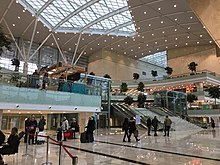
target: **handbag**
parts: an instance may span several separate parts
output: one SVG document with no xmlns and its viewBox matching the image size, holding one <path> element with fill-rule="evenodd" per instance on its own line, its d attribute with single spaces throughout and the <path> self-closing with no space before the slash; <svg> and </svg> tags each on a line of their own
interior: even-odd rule
<svg viewBox="0 0 220 165">
<path fill-rule="evenodd" d="M 138 132 L 137 128 L 134 132 L 134 136 L 137 137 L 138 137 Z"/>
</svg>

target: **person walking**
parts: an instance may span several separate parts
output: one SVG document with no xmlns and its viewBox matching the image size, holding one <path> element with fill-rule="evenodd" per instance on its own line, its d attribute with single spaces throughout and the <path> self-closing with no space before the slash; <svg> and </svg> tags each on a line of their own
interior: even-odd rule
<svg viewBox="0 0 220 165">
<path fill-rule="evenodd" d="M 172 122 L 170 118 L 167 116 L 166 117 L 164 121 L 165 131 L 164 129 L 165 135 L 163 136 L 168 136 L 169 138 L 169 133 Z"/>
<path fill-rule="evenodd" d="M 137 143 L 140 139 L 138 139 L 138 130 L 137 130 L 135 121 L 133 117 L 131 117 L 129 123 L 128 128 L 129 126 L 129 130 L 128 141 L 129 142 L 132 140 L 130 139 L 132 134 L 133 133 Z"/>
<path fill-rule="evenodd" d="M 62 141 L 66 141 L 67 140 L 67 136 L 66 138 L 65 133 L 68 131 L 69 127 L 69 123 L 67 119 L 65 118 L 67 117 L 63 117 L 62 128 L 62 130 L 64 134 L 64 140 Z"/>
<path fill-rule="evenodd" d="M 150 132 L 151 130 L 152 122 L 150 118 L 148 118 L 147 121 L 148 135 L 149 136 L 151 136 Z"/>
<path fill-rule="evenodd" d="M 211 118 L 211 126 L 214 130 L 215 126 L 215 123 L 213 118 Z"/>
<path fill-rule="evenodd" d="M 157 133 L 158 124 L 159 122 L 156 116 L 155 116 L 153 120 L 152 121 L 152 125 L 154 128 L 154 136 L 158 136 Z"/>
<path fill-rule="evenodd" d="M 129 127 L 129 122 L 128 118 L 125 118 L 123 123 L 122 130 L 123 131 L 124 131 L 123 143 L 124 142 L 126 142 L 125 138 L 127 137 L 129 139 L 128 131 Z"/>
</svg>

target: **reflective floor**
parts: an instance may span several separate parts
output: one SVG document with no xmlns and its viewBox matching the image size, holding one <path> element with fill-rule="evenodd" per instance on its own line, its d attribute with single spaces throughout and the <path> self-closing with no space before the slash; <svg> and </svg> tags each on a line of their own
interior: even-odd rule
<svg viewBox="0 0 220 165">
<path fill-rule="evenodd" d="M 218 128 L 214 130 L 208 129 L 199 132 L 193 131 L 175 131 L 170 133 L 170 137 L 164 137 L 162 132 L 158 132 L 158 136 L 147 136 L 145 131 L 141 130 L 140 135 L 141 141 L 137 142 L 136 143 L 133 137 L 131 142 L 122 142 L 123 135 L 120 131 L 114 130 L 99 130 L 93 134 L 95 134 L 95 142 L 91 143 L 80 143 L 79 139 L 68 140 L 64 143 L 71 154 L 78 157 L 78 165 L 106 165 L 110 164 L 115 165 L 129 165 L 133 164 L 154 165 L 220 165 L 220 129 Z M 46 144 L 28 146 L 27 153 L 25 144 L 21 142 L 18 155 L 4 156 L 5 162 L 9 165 L 17 164 L 20 165 L 40 165 L 46 162 Z M 53 141 L 50 141 L 49 148 L 49 155 L 48 162 L 59 165 L 59 146 L 55 145 Z M 60 164 L 65 165 L 72 165 L 72 160 L 68 154 L 62 149 L 61 151 Z"/>
</svg>

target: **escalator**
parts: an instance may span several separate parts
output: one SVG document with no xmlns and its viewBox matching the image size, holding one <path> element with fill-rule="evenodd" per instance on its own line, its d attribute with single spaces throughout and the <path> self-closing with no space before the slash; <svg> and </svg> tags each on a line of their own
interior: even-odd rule
<svg viewBox="0 0 220 165">
<path fill-rule="evenodd" d="M 125 118 L 135 117 L 137 114 L 134 112 L 124 108 L 125 107 L 120 106 L 120 104 L 112 104 L 111 107 L 114 111 L 114 113 L 115 113 L 121 117 L 123 118 L 127 117 Z M 141 123 L 142 124 L 136 126 L 147 129 L 147 122 L 143 119 L 142 118 L 140 119 Z"/>
</svg>

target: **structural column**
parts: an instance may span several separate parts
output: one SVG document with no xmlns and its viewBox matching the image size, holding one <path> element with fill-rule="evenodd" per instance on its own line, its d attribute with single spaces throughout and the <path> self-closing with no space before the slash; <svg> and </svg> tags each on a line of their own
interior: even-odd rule
<svg viewBox="0 0 220 165">
<path fill-rule="evenodd" d="M 2 128 L 2 121 L 3 113 L 3 109 L 0 109 L 0 131 Z"/>
</svg>

